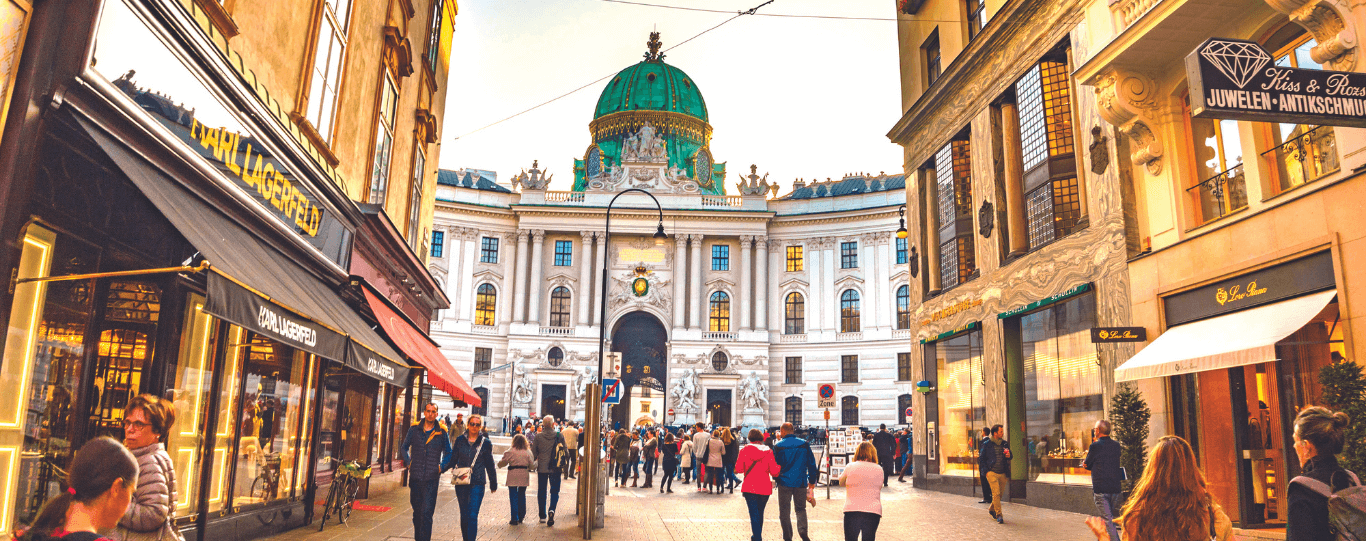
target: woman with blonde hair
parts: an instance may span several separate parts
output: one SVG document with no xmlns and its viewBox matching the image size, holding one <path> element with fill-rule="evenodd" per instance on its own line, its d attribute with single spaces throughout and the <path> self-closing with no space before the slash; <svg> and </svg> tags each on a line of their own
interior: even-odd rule
<svg viewBox="0 0 1366 541">
<path fill-rule="evenodd" d="M 722 440 L 722 429 L 713 430 L 712 437 L 707 442 L 708 449 L 706 454 L 705 473 L 708 493 L 722 494 L 721 487 L 725 446 Z"/>
<path fill-rule="evenodd" d="M 517 525 L 522 523 L 526 513 L 526 491 L 529 484 L 529 472 L 536 460 L 529 448 L 526 436 L 517 433 L 512 439 L 510 449 L 504 453 L 496 466 L 507 468 L 505 484 L 509 492 L 511 516 L 510 525 Z"/>
<path fill-rule="evenodd" d="M 1229 518 L 1209 494 L 1205 477 L 1197 464 L 1192 448 L 1184 439 L 1176 436 L 1163 436 L 1149 453 L 1146 468 L 1119 516 L 1115 521 L 1119 524 L 1125 541 L 1167 540 L 1174 541 L 1203 541 L 1207 540 L 1228 541 L 1232 538 L 1232 526 Z M 1100 541 L 1109 540 L 1108 531 L 1100 517 L 1090 517 L 1086 522 Z"/>
<path fill-rule="evenodd" d="M 871 441 L 864 441 L 857 446 L 853 462 L 847 466 L 839 479 L 841 485 L 846 486 L 846 503 L 844 509 L 844 525 L 845 541 L 858 541 L 861 534 L 863 541 L 874 541 L 882 512 L 880 493 L 884 480 L 884 472 L 879 463 L 876 448 Z"/>
</svg>

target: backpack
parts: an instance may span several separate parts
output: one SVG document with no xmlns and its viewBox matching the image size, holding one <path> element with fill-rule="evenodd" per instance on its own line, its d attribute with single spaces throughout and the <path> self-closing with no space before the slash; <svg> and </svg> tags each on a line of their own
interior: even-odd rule
<svg viewBox="0 0 1366 541">
<path fill-rule="evenodd" d="M 1355 485 L 1334 492 L 1331 486 L 1320 481 L 1306 476 L 1300 476 L 1292 479 L 1290 483 L 1297 483 L 1327 498 L 1328 517 L 1330 530 L 1337 541 L 1366 541 L 1366 486 L 1362 485 L 1356 475 L 1349 471 L 1344 470 L 1349 476 Z"/>
<path fill-rule="evenodd" d="M 552 471 L 556 473 L 561 473 L 569 469 L 569 456 L 566 444 L 562 434 L 557 434 L 552 467 Z"/>
</svg>

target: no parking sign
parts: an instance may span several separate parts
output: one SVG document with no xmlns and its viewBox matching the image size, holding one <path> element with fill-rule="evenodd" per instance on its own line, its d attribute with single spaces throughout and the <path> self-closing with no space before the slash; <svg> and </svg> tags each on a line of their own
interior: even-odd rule
<svg viewBox="0 0 1366 541">
<path fill-rule="evenodd" d="M 836 390 L 835 384 L 831 383 L 827 383 L 818 385 L 818 400 L 817 409 L 831 409 L 836 407 L 836 402 L 835 398 Z"/>
</svg>

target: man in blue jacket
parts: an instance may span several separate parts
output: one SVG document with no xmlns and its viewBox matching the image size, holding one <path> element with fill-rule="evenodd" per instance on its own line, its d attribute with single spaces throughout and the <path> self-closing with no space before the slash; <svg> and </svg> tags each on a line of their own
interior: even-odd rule
<svg viewBox="0 0 1366 541">
<path fill-rule="evenodd" d="M 438 408 L 433 402 L 424 406 L 423 421 L 410 427 L 400 447 L 400 457 L 409 470 L 410 502 L 413 512 L 414 536 L 417 541 L 430 541 L 432 529 L 434 511 L 441 474 L 445 471 L 443 467 L 452 451 L 452 447 L 446 428 L 437 421 Z"/>
<path fill-rule="evenodd" d="M 794 426 L 791 422 L 782 424 L 781 431 L 782 439 L 773 445 L 775 460 L 782 470 L 776 482 L 779 500 L 780 520 L 784 541 L 792 541 L 791 509 L 795 503 L 797 522 L 797 531 L 803 541 L 810 541 L 805 507 L 808 502 L 815 507 L 814 489 L 819 476 L 819 469 L 810 446 L 808 442 L 794 435 Z"/>
</svg>

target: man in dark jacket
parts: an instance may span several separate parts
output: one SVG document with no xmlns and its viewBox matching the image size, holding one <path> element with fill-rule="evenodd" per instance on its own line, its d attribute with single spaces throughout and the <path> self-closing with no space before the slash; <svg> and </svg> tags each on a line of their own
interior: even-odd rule
<svg viewBox="0 0 1366 541">
<path fill-rule="evenodd" d="M 808 442 L 793 435 L 794 427 L 792 423 L 784 423 L 781 428 L 782 439 L 774 444 L 773 448 L 775 460 L 781 469 L 777 482 L 777 490 L 779 498 L 780 523 L 782 528 L 784 541 L 792 541 L 791 508 L 796 504 L 797 530 L 802 541 L 809 541 L 805 506 L 808 502 L 815 507 L 814 489 L 819 476 L 819 467 Z"/>
<path fill-rule="evenodd" d="M 977 503 L 983 503 L 990 504 L 992 500 L 992 490 L 987 479 L 987 469 L 984 465 L 986 461 L 986 456 L 983 452 L 985 445 L 990 442 L 991 428 L 984 427 L 978 445 L 978 461 L 979 479 L 983 492 L 983 499 Z"/>
<path fill-rule="evenodd" d="M 626 430 L 618 430 L 611 442 L 613 453 L 612 459 L 617 473 L 617 487 L 623 486 L 629 477 L 629 458 L 632 439 Z"/>
<path fill-rule="evenodd" d="M 1122 446 L 1110 438 L 1111 424 L 1105 420 L 1100 420 L 1095 425 L 1093 432 L 1094 441 L 1090 446 L 1083 466 L 1091 472 L 1094 500 L 1107 527 L 1111 541 L 1121 541 L 1114 519 L 1120 507 L 1122 472 L 1120 462 Z"/>
<path fill-rule="evenodd" d="M 1000 524 L 1004 524 L 1002 508 L 1003 490 L 1009 478 L 1011 452 L 1005 439 L 1005 432 L 1003 426 L 998 424 L 991 428 L 991 437 L 983 445 L 981 452 L 982 467 L 986 470 L 988 483 L 993 496 L 989 510 L 989 514 Z"/>
<path fill-rule="evenodd" d="M 892 469 L 897 447 L 896 438 L 888 431 L 885 422 L 880 427 L 879 431 L 873 435 L 872 442 L 877 453 L 878 461 L 882 468 L 884 475 L 884 486 L 887 486 L 888 479 L 892 474 Z"/>
<path fill-rule="evenodd" d="M 435 506 L 441 474 L 445 471 L 443 466 L 452 452 L 451 442 L 445 429 L 437 420 L 438 407 L 430 402 L 424 408 L 423 421 L 410 427 L 400 447 L 400 457 L 409 470 L 410 502 L 413 512 L 414 536 L 417 541 L 430 541 Z"/>
<path fill-rule="evenodd" d="M 563 442 L 562 434 L 556 429 L 553 416 L 547 414 L 542 421 L 541 430 L 532 442 L 531 449 L 536 462 L 538 485 L 537 495 L 540 514 L 540 521 L 550 526 L 554 526 L 554 516 L 559 497 L 561 478 L 558 464 L 556 460 L 556 447 Z M 549 509 L 547 512 L 547 490 L 549 490 Z"/>
</svg>

